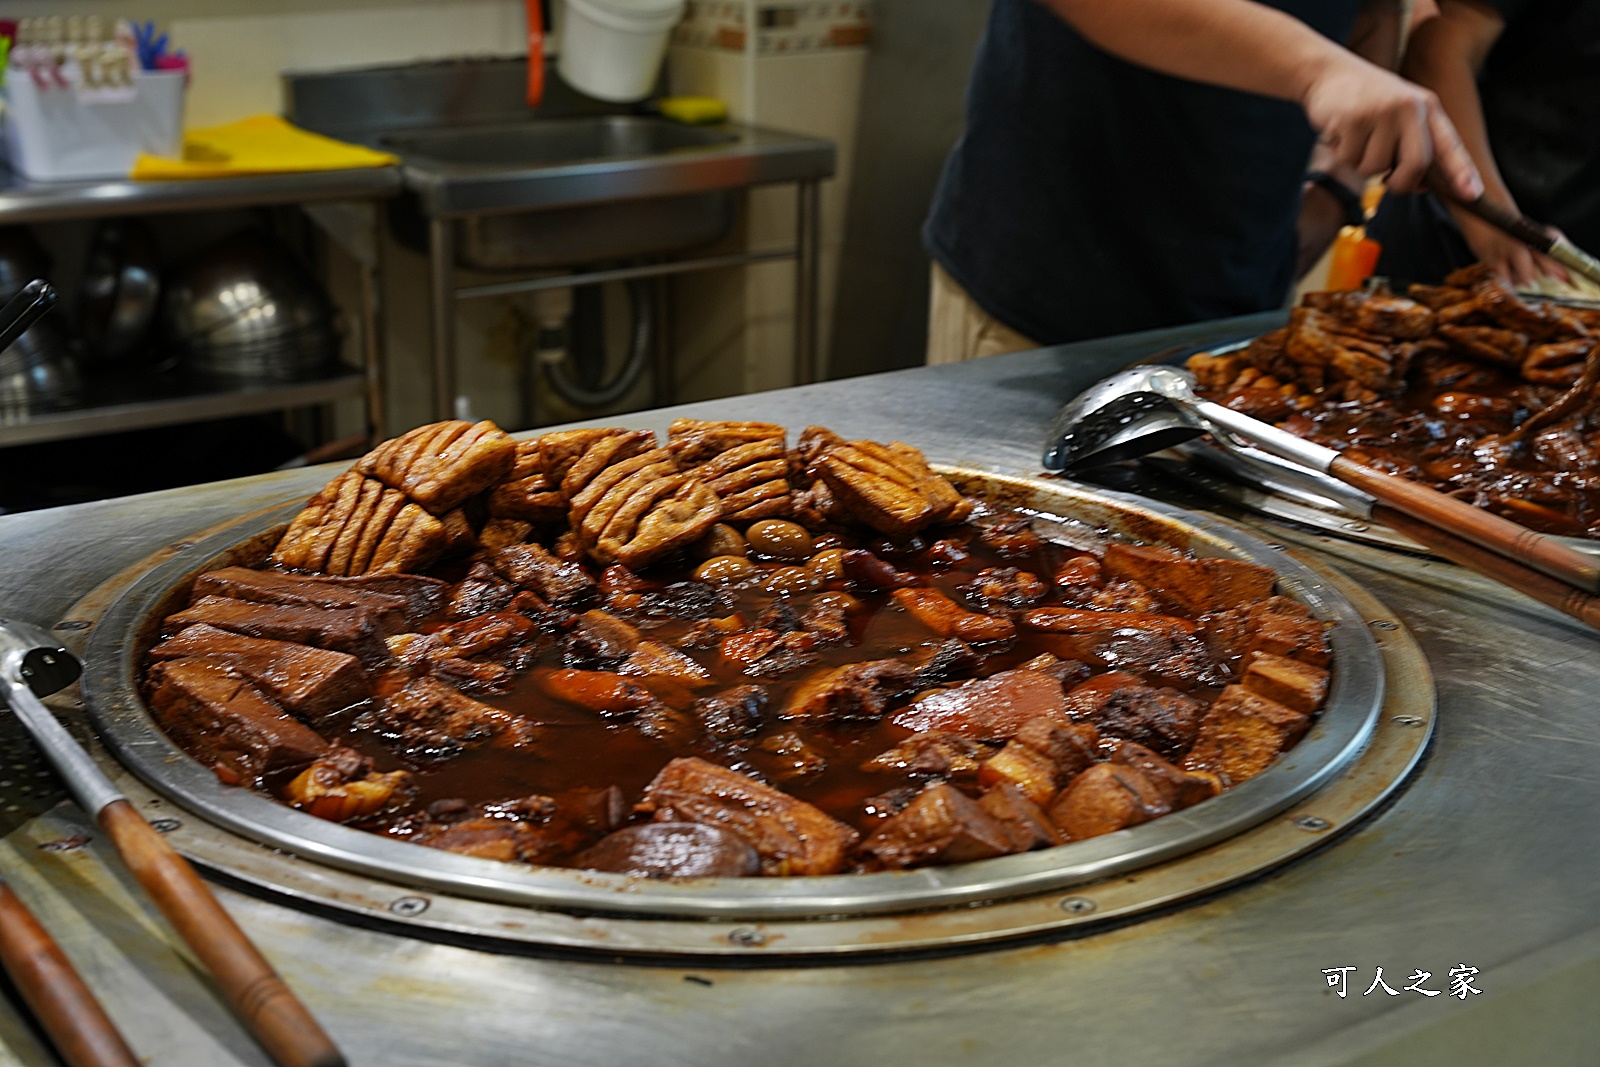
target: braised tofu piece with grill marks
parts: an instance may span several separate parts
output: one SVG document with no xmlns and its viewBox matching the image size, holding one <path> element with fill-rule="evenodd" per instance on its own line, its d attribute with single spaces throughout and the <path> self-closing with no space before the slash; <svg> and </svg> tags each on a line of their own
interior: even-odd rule
<svg viewBox="0 0 1600 1067">
<path fill-rule="evenodd" d="M 1187 770 L 1216 772 L 1233 785 L 1252 778 L 1276 761 L 1280 754 L 1301 738 L 1309 727 L 1310 716 L 1260 695 L 1240 684 L 1226 687 L 1202 719 L 1197 738 L 1181 765 Z"/>
<path fill-rule="evenodd" d="M 696 757 L 682 757 L 669 762 L 647 788 L 638 810 L 653 815 L 655 822 L 695 822 L 728 829 L 751 843 L 759 855 L 762 875 L 820 875 L 840 872 L 860 835 L 817 808 L 754 779 Z"/>
<path fill-rule="evenodd" d="M 151 660 L 199 659 L 226 667 L 251 681 L 292 714 L 314 723 L 334 713 L 367 700 L 370 692 L 359 662 L 352 655 L 286 642 L 238 635 L 204 624 L 195 624 L 150 649 Z"/>
<path fill-rule="evenodd" d="M 909 693 L 916 676 L 916 669 L 899 660 L 887 659 L 829 669 L 803 681 L 780 713 L 784 719 L 811 722 L 832 722 L 844 720 L 875 720 L 881 718 L 891 704 Z"/>
<path fill-rule="evenodd" d="M 961 863 L 1008 854 L 1015 849 L 1008 830 L 976 801 L 947 783 L 937 782 L 926 787 L 907 806 L 880 826 L 860 847 L 859 852 L 867 869 L 901 869 L 933 864 Z"/>
<path fill-rule="evenodd" d="M 381 445 L 361 459 L 356 469 L 403 493 L 433 515 L 441 515 L 457 507 L 476 494 L 500 482 L 512 470 L 516 459 L 515 442 L 491 422 L 469 423 L 461 419 L 421 426 Z"/>
<path fill-rule="evenodd" d="M 225 783 L 251 785 L 264 773 L 309 764 L 329 748 L 322 736 L 287 714 L 242 675 L 220 664 L 197 659 L 179 659 L 157 662 L 148 675 L 150 701 L 164 730 L 193 753 L 202 754 Z"/>
<path fill-rule="evenodd" d="M 559 488 L 559 481 L 547 471 L 538 439 L 514 442 L 514 459 L 510 470 L 503 481 L 493 487 L 488 496 L 488 511 L 491 516 L 498 519 L 522 520 L 535 525 L 560 521 L 566 514 L 566 501 Z"/>
</svg>

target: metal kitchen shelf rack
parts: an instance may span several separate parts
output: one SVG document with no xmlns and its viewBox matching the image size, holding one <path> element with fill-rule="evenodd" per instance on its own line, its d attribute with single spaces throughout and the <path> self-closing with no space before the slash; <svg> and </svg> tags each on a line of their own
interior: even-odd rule
<svg viewBox="0 0 1600 1067">
<path fill-rule="evenodd" d="M 323 232 L 352 258 L 360 273 L 361 369 L 343 368 L 321 379 L 272 385 L 205 385 L 168 378 L 155 379 L 166 388 L 152 388 L 149 380 L 129 387 L 130 378 L 117 381 L 129 389 L 116 397 L 108 396 L 106 386 L 92 387 L 85 403 L 66 410 L 17 413 L 0 410 L 0 447 L 321 405 L 352 397 L 364 397 L 369 427 L 375 440 L 386 435 L 378 273 L 382 215 L 378 202 L 401 190 L 398 167 L 246 176 L 199 180 L 147 181 L 33 182 L 0 166 L 0 226 L 99 218 L 295 205 L 304 207 Z"/>
</svg>

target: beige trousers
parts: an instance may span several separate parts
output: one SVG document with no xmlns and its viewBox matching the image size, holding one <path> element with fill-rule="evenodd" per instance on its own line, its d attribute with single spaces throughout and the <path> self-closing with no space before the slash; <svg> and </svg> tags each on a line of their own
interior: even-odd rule
<svg viewBox="0 0 1600 1067">
<path fill-rule="evenodd" d="M 931 268 L 930 306 L 926 358 L 927 365 L 952 363 L 1040 347 L 1037 343 L 988 315 L 938 263 L 934 262 Z"/>
</svg>

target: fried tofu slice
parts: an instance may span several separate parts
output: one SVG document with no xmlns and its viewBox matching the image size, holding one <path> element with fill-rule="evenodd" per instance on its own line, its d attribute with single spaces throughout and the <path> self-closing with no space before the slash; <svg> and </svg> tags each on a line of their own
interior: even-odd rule
<svg viewBox="0 0 1600 1067">
<path fill-rule="evenodd" d="M 892 537 L 905 537 L 938 523 L 959 521 L 971 514 L 971 505 L 944 479 L 932 471 L 920 451 L 899 442 L 854 441 L 826 446 L 813 465 L 820 479 L 827 485 L 836 504 L 857 520 Z"/>
<path fill-rule="evenodd" d="M 1168 813 L 1173 809 L 1165 791 L 1137 767 L 1108 762 L 1094 764 L 1075 778 L 1051 804 L 1048 814 L 1053 824 L 1070 840 L 1082 840 L 1138 825 Z"/>
<path fill-rule="evenodd" d="M 492 519 L 506 519 L 538 524 L 560 521 L 566 514 L 566 502 L 560 491 L 559 481 L 551 476 L 545 467 L 545 458 L 538 439 L 515 442 L 515 456 L 511 469 L 502 482 L 492 488 L 488 500 L 488 513 Z"/>
<path fill-rule="evenodd" d="M 669 435 L 669 445 L 680 467 L 703 482 L 722 500 L 723 518 L 733 522 L 792 515 L 792 498 L 785 428 L 777 424 L 756 422 L 716 422 L 682 419 L 673 422 Z"/>
<path fill-rule="evenodd" d="M 315 495 L 292 521 L 270 558 L 274 564 L 297 571 L 345 576 L 420 570 L 437 560 L 451 544 L 444 524 L 413 503 L 402 493 L 352 470 L 340 475 Z"/>
<path fill-rule="evenodd" d="M 948 783 L 938 782 L 926 786 L 904 809 L 889 819 L 861 845 L 860 851 L 870 869 L 905 869 L 924 865 L 961 863 L 1005 855 L 1015 850 L 1011 834 L 989 811 Z"/>
<path fill-rule="evenodd" d="M 541 436 L 537 441 L 546 473 L 570 504 L 600 473 L 611 466 L 656 448 L 656 438 L 652 431 L 635 431 L 613 428 L 557 431 Z"/>
<path fill-rule="evenodd" d="M 402 492 L 432 515 L 443 515 L 464 503 L 467 499 L 502 481 L 511 470 L 517 456 L 514 441 L 493 423 L 486 420 L 473 424 L 460 419 L 421 426 L 377 447 L 357 462 L 355 470 Z"/>
<path fill-rule="evenodd" d="M 1185 771 L 1212 771 L 1235 785 L 1260 773 L 1303 736 L 1310 724 L 1310 716 L 1252 691 L 1240 683 L 1226 688 L 1213 704 L 1201 723 L 1196 740 L 1181 765 Z"/>
<path fill-rule="evenodd" d="M 1241 682 L 1247 689 L 1299 712 L 1310 714 L 1320 707 L 1326 697 L 1329 681 L 1329 672 L 1325 668 L 1268 652 L 1257 652 L 1245 670 Z"/>
</svg>

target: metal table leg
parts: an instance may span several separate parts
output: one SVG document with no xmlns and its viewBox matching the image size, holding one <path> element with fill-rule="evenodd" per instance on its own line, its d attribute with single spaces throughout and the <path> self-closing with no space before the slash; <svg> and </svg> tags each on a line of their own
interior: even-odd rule
<svg viewBox="0 0 1600 1067">
<path fill-rule="evenodd" d="M 386 405 L 385 354 L 382 312 L 381 266 L 384 212 L 378 204 L 369 206 L 371 220 L 371 245 L 368 256 L 359 257 L 364 371 L 367 379 L 367 425 L 372 443 L 382 441 L 389 435 Z"/>
<path fill-rule="evenodd" d="M 430 273 L 433 339 L 434 379 L 434 414 L 436 419 L 447 420 L 454 417 L 456 389 L 455 360 L 455 295 L 453 282 L 455 226 L 453 219 L 432 218 L 430 222 Z"/>
<path fill-rule="evenodd" d="M 797 183 L 796 281 L 794 341 L 794 384 L 801 385 L 813 383 L 819 375 L 817 363 L 818 297 L 818 274 L 820 230 L 819 182 L 810 180 Z"/>
</svg>

